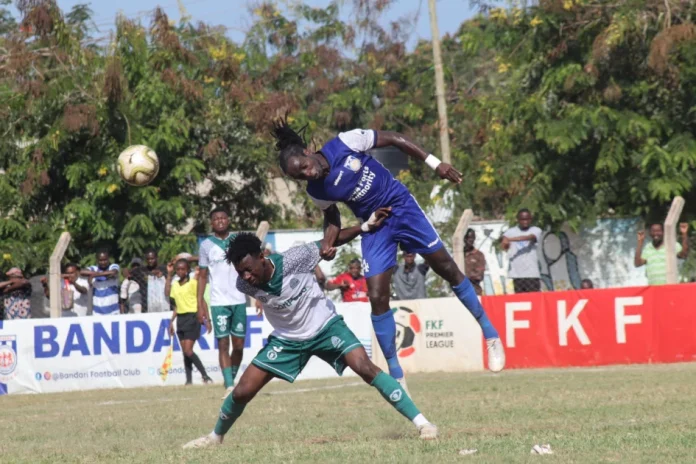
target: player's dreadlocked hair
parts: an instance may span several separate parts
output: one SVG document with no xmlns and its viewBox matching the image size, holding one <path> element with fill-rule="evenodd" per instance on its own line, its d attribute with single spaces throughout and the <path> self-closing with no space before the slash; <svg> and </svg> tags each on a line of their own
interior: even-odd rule
<svg viewBox="0 0 696 464">
<path fill-rule="evenodd" d="M 273 127 L 272 134 L 276 140 L 276 148 L 279 152 L 279 163 L 283 172 L 287 174 L 289 159 L 295 156 L 304 156 L 304 150 L 308 147 L 304 137 L 304 133 L 308 125 L 304 126 L 296 132 L 288 124 L 287 117 L 281 118 L 273 122 Z"/>
<path fill-rule="evenodd" d="M 257 256 L 261 253 L 262 244 L 260 239 L 255 234 L 247 232 L 243 232 L 236 235 L 236 236 L 230 243 L 226 252 L 226 260 L 228 264 L 237 265 L 248 255 Z"/>
</svg>

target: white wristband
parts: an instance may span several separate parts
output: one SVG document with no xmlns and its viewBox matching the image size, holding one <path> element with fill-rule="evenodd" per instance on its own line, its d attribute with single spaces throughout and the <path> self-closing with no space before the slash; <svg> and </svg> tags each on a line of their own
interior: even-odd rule
<svg viewBox="0 0 696 464">
<path fill-rule="evenodd" d="M 431 154 L 429 154 L 425 160 L 425 163 L 434 170 L 441 164 L 441 162 L 438 158 Z"/>
<path fill-rule="evenodd" d="M 366 222 L 361 223 L 361 227 L 360 227 L 363 232 L 369 232 L 369 228 L 367 220 Z"/>
</svg>

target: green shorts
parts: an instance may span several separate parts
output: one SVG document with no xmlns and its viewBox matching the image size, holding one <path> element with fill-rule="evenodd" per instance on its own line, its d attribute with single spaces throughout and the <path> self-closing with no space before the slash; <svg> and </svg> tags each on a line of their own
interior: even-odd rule
<svg viewBox="0 0 696 464">
<path fill-rule="evenodd" d="M 217 306 L 211 306 L 212 322 L 214 326 L 214 330 L 215 338 L 225 338 L 231 336 L 240 338 L 244 338 L 246 333 L 247 320 L 246 313 L 246 304 L 237 304 L 239 305 Z"/>
<path fill-rule="evenodd" d="M 252 361 L 255 366 L 276 376 L 292 383 L 302 371 L 312 356 L 317 356 L 329 364 L 341 375 L 346 367 L 344 356 L 353 350 L 363 346 L 345 323 L 342 316 L 336 316 L 316 336 L 311 339 L 303 341 L 293 341 L 270 336 L 267 344 Z"/>
</svg>

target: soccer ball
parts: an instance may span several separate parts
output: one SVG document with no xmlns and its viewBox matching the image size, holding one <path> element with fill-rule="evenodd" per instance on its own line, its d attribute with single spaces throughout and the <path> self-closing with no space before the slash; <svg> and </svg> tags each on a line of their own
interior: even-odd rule
<svg viewBox="0 0 696 464">
<path fill-rule="evenodd" d="M 134 186 L 144 186 L 150 183 L 157 176 L 159 169 L 159 162 L 156 153 L 148 147 L 143 145 L 134 145 L 125 149 L 119 156 L 117 166 L 118 173 L 125 182 Z"/>
</svg>

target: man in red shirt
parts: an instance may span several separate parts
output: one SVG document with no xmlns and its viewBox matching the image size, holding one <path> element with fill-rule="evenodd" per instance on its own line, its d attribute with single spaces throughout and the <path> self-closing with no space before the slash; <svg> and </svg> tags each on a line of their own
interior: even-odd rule
<svg viewBox="0 0 696 464">
<path fill-rule="evenodd" d="M 366 279 L 361 273 L 361 263 L 359 259 L 353 259 L 349 265 L 349 271 L 338 276 L 326 283 L 326 290 L 332 290 L 339 289 L 341 290 L 343 302 L 368 302 L 367 289 L 367 283 Z"/>
</svg>

